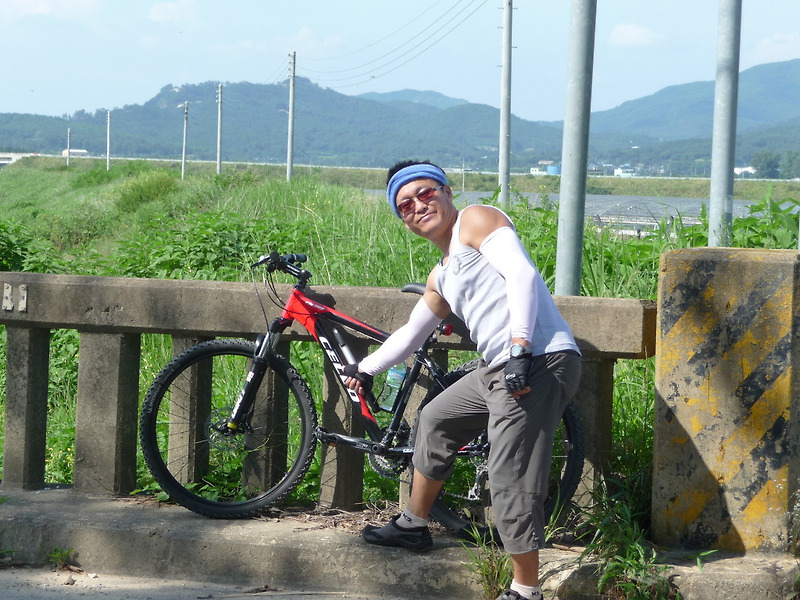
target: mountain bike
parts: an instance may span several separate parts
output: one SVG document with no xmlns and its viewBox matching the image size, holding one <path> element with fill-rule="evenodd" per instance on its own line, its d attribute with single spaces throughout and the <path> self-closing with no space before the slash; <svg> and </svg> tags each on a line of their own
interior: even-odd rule
<svg viewBox="0 0 800 600">
<path fill-rule="evenodd" d="M 344 364 L 357 362 L 349 347 L 354 335 L 381 344 L 390 334 L 334 309 L 335 299 L 315 292 L 308 284 L 313 274 L 301 267 L 306 255 L 271 252 L 250 267 L 255 285 L 257 268 L 265 268 L 264 286 L 270 299 L 281 308 L 281 313 L 256 340 L 216 339 L 197 344 L 177 355 L 159 372 L 146 394 L 140 421 L 140 439 L 145 461 L 155 480 L 173 501 L 199 514 L 215 518 L 245 518 L 255 516 L 292 493 L 308 472 L 318 443 L 346 446 L 368 454 L 371 466 L 383 476 L 396 478 L 409 467 L 414 447 L 416 411 L 408 408 L 413 393 L 423 396 L 422 406 L 477 366 L 474 360 L 448 372 L 432 359 L 431 349 L 441 335 L 449 335 L 453 327 L 442 323 L 417 350 L 391 406 L 383 406 L 371 391 L 362 396 L 345 386 Z M 360 437 L 327 431 L 318 424 L 317 406 L 302 375 L 276 349 L 283 333 L 294 323 L 300 324 L 323 350 L 324 358 L 335 370 L 343 392 L 342 401 L 350 402 L 367 435 Z M 460 535 L 492 523 L 487 465 L 490 443 L 485 432 L 458 452 L 458 465 L 433 508 L 431 515 L 448 529 Z M 584 444 L 580 420 L 574 405 L 569 404 L 556 433 L 546 509 L 548 515 L 571 498 L 581 477 L 584 457 Z M 291 276 L 295 282 L 285 301 L 278 295 L 274 275 L 277 271 Z M 408 284 L 403 291 L 422 294 L 423 284 Z M 263 300 L 256 283 L 256 292 L 264 310 Z"/>
</svg>

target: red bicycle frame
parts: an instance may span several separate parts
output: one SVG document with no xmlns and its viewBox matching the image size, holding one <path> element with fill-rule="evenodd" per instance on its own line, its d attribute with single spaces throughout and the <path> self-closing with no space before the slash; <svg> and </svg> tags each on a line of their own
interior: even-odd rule
<svg viewBox="0 0 800 600">
<path fill-rule="evenodd" d="M 315 300 L 300 289 L 294 287 L 284 305 L 281 316 L 273 320 L 269 329 L 271 338 L 268 345 L 273 348 L 284 331 L 296 320 L 319 344 L 337 373 L 342 387 L 352 402 L 357 408 L 372 439 L 380 439 L 380 429 L 369 405 L 378 406 L 371 393 L 365 398 L 345 385 L 347 377 L 343 372 L 344 365 L 357 362 L 350 349 L 345 338 L 336 326 L 338 324 L 357 332 L 381 344 L 389 337 L 388 333 L 348 316 L 325 304 Z"/>
</svg>

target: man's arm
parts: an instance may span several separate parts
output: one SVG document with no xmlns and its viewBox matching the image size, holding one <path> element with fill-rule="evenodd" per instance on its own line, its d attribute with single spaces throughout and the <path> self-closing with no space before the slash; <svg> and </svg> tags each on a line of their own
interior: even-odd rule
<svg viewBox="0 0 800 600">
<path fill-rule="evenodd" d="M 510 316 L 511 344 L 519 344 L 529 347 L 532 338 L 537 309 L 536 284 L 537 271 L 520 241 L 511 223 L 502 212 L 488 206 L 472 206 L 462 214 L 461 235 L 461 242 L 478 250 L 499 273 L 505 279 Z"/>
<path fill-rule="evenodd" d="M 450 312 L 449 304 L 438 294 L 435 288 L 435 269 L 428 278 L 425 292 L 413 309 L 406 324 L 397 330 L 374 352 L 361 361 L 354 373 L 361 373 L 372 376 L 404 360 L 413 352 L 421 346 L 424 341 Z M 363 393 L 363 381 L 359 381 L 356 377 L 351 377 L 347 383 L 350 388 Z"/>
</svg>

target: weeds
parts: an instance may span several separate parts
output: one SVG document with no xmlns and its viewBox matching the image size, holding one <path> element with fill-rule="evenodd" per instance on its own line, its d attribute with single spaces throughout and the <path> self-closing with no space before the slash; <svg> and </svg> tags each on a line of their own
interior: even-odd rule
<svg viewBox="0 0 800 600">
<path fill-rule="evenodd" d="M 593 506 L 584 514 L 586 531 L 594 531 L 581 556 L 581 561 L 590 558 L 598 563 L 598 591 L 614 599 L 637 600 L 678 600 L 680 597 L 667 575 L 670 567 L 659 563 L 656 550 L 646 539 L 646 526 L 642 524 L 649 516 L 639 508 L 642 504 L 635 499 L 642 494 L 642 480 L 629 481 L 612 480 L 593 494 Z"/>
<path fill-rule="evenodd" d="M 463 544 L 470 558 L 471 567 L 477 581 L 482 588 L 484 600 L 493 600 L 508 588 L 513 576 L 510 556 L 502 550 L 496 542 L 494 528 L 488 528 L 488 535 L 475 526 L 469 533 L 473 541 Z"/>
<path fill-rule="evenodd" d="M 56 547 L 46 556 L 46 560 L 51 563 L 60 570 L 67 570 L 70 568 L 72 561 L 72 554 L 75 550 L 72 548 L 64 549 Z"/>
</svg>

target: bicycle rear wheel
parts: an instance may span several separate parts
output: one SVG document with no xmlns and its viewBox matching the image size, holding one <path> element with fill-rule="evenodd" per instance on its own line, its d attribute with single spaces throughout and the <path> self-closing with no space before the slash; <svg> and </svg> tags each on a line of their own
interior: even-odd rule
<svg viewBox="0 0 800 600">
<path fill-rule="evenodd" d="M 488 474 L 486 466 L 489 448 L 485 445 L 485 432 L 470 445 L 484 450 L 472 456 L 457 458 L 455 470 L 445 483 L 442 495 L 434 504 L 430 515 L 449 530 L 466 539 L 473 540 L 475 531 L 485 537 L 491 533 L 494 540 L 500 541 L 494 530 Z M 558 427 L 554 439 L 547 498 L 544 506 L 545 518 L 549 519 L 557 508 L 569 502 L 576 490 L 581 478 L 584 460 L 584 438 L 579 415 L 575 406 L 569 402 Z M 448 387 L 477 367 L 477 362 L 473 361 L 460 366 L 446 375 Z M 440 390 L 432 390 L 426 402 L 438 394 Z"/>
<path fill-rule="evenodd" d="M 272 354 L 268 355 L 268 368 L 245 422 L 237 433 L 231 434 L 221 425 L 226 423 L 246 379 L 256 346 L 250 341 L 222 339 L 201 343 L 179 354 L 157 376 L 146 395 L 140 420 L 142 449 L 147 466 L 162 489 L 176 502 L 190 510 L 213 518 L 244 518 L 253 516 L 288 494 L 305 475 L 313 459 L 316 443 L 317 413 L 306 384 L 285 358 Z"/>
</svg>

